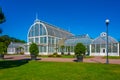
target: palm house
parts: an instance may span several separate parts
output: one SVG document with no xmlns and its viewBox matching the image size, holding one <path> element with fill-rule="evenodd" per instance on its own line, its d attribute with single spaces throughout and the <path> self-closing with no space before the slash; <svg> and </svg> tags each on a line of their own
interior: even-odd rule
<svg viewBox="0 0 120 80">
<path fill-rule="evenodd" d="M 106 44 L 107 46 L 106 42 L 106 38 L 107 34 L 104 32 L 103 31 L 100 35 L 100 36 L 93 40 L 93 41 L 90 46 L 90 56 L 106 56 L 107 55 L 106 52 Z M 119 45 L 118 41 L 113 38 L 114 37 L 108 36 L 108 55 L 111 56 L 119 56 Z"/>
<path fill-rule="evenodd" d="M 39 20 L 37 18 L 31 26 L 28 32 L 27 38 L 27 42 L 28 42 L 26 46 L 25 44 L 25 50 L 26 52 L 24 53 L 29 54 L 29 45 L 33 42 L 37 44 L 39 48 L 39 54 L 42 55 L 46 55 L 53 54 L 55 52 L 59 52 L 60 48 L 59 50 L 59 43 L 58 45 L 59 41 L 61 41 L 63 39 L 67 39 L 68 37 L 73 36 L 73 34 L 69 32 L 59 28 L 55 26 Z"/>
<path fill-rule="evenodd" d="M 86 55 L 95 56 L 106 56 L 106 38 L 107 34 L 104 32 L 101 33 L 100 36 L 95 39 L 91 39 L 88 34 L 81 35 L 75 36 L 71 33 L 70 32 L 57 27 L 53 25 L 47 23 L 36 18 L 36 20 L 34 22 L 30 27 L 28 31 L 27 38 L 27 44 L 23 46 L 26 48 L 24 48 L 25 54 L 30 54 L 29 51 L 29 45 L 33 42 L 37 44 L 39 49 L 39 55 L 48 55 L 52 54 L 56 52 L 59 54 L 63 54 L 61 53 L 64 52 L 64 54 L 69 54 L 73 55 L 74 53 L 74 47 L 75 47 L 77 43 L 82 43 L 86 46 L 87 52 L 86 50 Z M 112 37 L 110 36 L 108 36 L 108 54 L 111 56 L 119 56 L 119 42 Z"/>
</svg>

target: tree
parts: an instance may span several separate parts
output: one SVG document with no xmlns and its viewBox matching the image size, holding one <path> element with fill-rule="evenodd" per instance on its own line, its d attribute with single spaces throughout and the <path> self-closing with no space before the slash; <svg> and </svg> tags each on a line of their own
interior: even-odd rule
<svg viewBox="0 0 120 80">
<path fill-rule="evenodd" d="M 34 60 L 36 60 L 37 55 L 38 57 L 39 52 L 38 45 L 37 47 L 36 43 L 31 43 L 33 44 L 30 44 L 29 50 L 31 55 L 31 59 Z"/>
<path fill-rule="evenodd" d="M 0 42 L 0 59 L 3 59 L 4 58 L 4 54 L 7 52 L 7 48 L 5 44 L 2 42 Z"/>
<path fill-rule="evenodd" d="M 1 28 L 0 29 L 0 34 L 2 34 L 2 32 L 3 32 Z"/>
<path fill-rule="evenodd" d="M 7 48 L 5 44 L 2 42 L 0 42 L 0 54 L 5 54 L 7 52 Z"/>
<path fill-rule="evenodd" d="M 77 58 L 77 61 L 83 61 L 83 56 L 84 56 L 86 51 L 86 47 L 81 43 L 77 43 L 77 45 L 75 47 L 74 51 Z"/>
<path fill-rule="evenodd" d="M 0 8 L 0 24 L 1 24 L 6 21 L 5 18 L 3 11 L 2 13 L 2 8 Z"/>
<path fill-rule="evenodd" d="M 2 35 L 4 36 L 0 36 L 0 42 L 4 42 L 7 48 L 9 44 L 14 41 L 15 42 L 21 43 L 25 43 L 25 41 L 14 38 L 12 38 L 7 35 Z"/>
<path fill-rule="evenodd" d="M 61 54 L 63 55 L 64 54 L 64 50 L 65 46 L 63 45 L 61 45 Z"/>
<path fill-rule="evenodd" d="M 3 14 L 2 10 L 0 6 L 0 24 L 1 24 L 6 21 L 5 19 L 4 12 Z M 0 34 L 2 34 L 2 32 L 3 32 L 1 28 L 0 29 Z"/>
</svg>

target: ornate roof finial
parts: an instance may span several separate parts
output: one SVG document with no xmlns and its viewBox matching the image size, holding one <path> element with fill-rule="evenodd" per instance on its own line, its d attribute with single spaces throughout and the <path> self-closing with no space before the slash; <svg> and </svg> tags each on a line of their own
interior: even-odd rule
<svg viewBox="0 0 120 80">
<path fill-rule="evenodd" d="M 40 20 L 38 18 L 38 13 L 36 13 L 36 18 L 35 22 L 39 22 Z"/>
<path fill-rule="evenodd" d="M 38 20 L 38 13 L 36 13 L 36 20 Z"/>
</svg>

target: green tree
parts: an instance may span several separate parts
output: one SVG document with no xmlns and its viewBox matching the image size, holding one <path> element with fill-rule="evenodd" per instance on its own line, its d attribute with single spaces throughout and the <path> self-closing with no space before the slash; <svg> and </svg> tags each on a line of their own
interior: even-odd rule
<svg viewBox="0 0 120 80">
<path fill-rule="evenodd" d="M 6 21 L 5 18 L 3 11 L 2 13 L 2 8 L 0 6 L 0 24 Z"/>
<path fill-rule="evenodd" d="M 36 60 L 37 55 L 38 57 L 39 52 L 38 45 L 37 47 L 36 43 L 31 43 L 33 44 L 30 44 L 29 50 L 31 55 L 31 59 L 34 60 Z"/>
<path fill-rule="evenodd" d="M 0 24 L 1 24 L 6 21 L 5 18 L 3 11 L 2 13 L 2 8 L 0 6 Z M 3 31 L 0 27 L 0 33 L 1 35 Z"/>
<path fill-rule="evenodd" d="M 2 42 L 0 42 L 0 59 L 4 59 L 4 55 L 7 51 L 7 49 L 6 45 Z"/>
<path fill-rule="evenodd" d="M 77 45 L 76 45 L 74 50 L 75 54 L 76 55 L 81 56 L 85 55 L 86 49 L 86 47 L 81 43 L 77 43 Z"/>
<path fill-rule="evenodd" d="M 63 55 L 64 54 L 64 50 L 65 46 L 63 45 L 61 45 L 61 54 Z"/>
<path fill-rule="evenodd" d="M 2 34 L 2 32 L 3 32 L 1 28 L 0 29 L 0 34 Z"/>
<path fill-rule="evenodd" d="M 4 36 L 0 36 L 0 42 L 4 42 L 7 48 L 9 44 L 14 41 L 15 42 L 24 43 L 26 42 L 15 38 L 12 38 L 7 35 L 2 35 Z"/>
<path fill-rule="evenodd" d="M 32 43 L 31 45 L 30 43 L 30 47 L 29 50 L 31 55 L 33 55 L 37 56 L 39 52 L 38 45 L 37 47 L 36 43 Z"/>
<path fill-rule="evenodd" d="M 5 54 L 7 52 L 7 48 L 5 44 L 2 42 L 0 42 L 0 54 Z"/>
<path fill-rule="evenodd" d="M 83 56 L 84 56 L 86 51 L 86 47 L 81 43 L 77 43 L 77 45 L 75 47 L 74 51 L 78 62 L 83 62 Z"/>
</svg>

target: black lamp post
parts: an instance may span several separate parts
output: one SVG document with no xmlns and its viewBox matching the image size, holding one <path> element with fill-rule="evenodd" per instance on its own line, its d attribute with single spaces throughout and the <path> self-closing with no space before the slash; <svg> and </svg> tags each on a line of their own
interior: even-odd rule
<svg viewBox="0 0 120 80">
<path fill-rule="evenodd" d="M 106 25 L 106 34 L 107 32 L 106 36 L 107 34 L 106 39 L 107 39 L 106 42 L 107 43 L 106 48 L 107 56 L 106 60 L 106 64 L 109 64 L 108 55 L 108 25 L 110 21 L 108 20 L 110 19 L 106 19 L 105 21 Z"/>
</svg>

